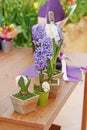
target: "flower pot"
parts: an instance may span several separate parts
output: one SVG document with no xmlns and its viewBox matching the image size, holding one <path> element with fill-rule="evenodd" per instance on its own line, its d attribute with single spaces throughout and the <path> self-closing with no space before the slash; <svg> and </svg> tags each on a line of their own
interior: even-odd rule
<svg viewBox="0 0 87 130">
<path fill-rule="evenodd" d="M 3 40 L 1 41 L 2 51 L 6 53 L 10 51 L 12 47 L 12 42 L 14 41 L 10 40 L 6 41 L 7 40 Z"/>
<path fill-rule="evenodd" d="M 52 76 L 52 79 L 53 80 L 49 81 L 50 85 L 49 97 L 56 97 L 57 95 L 58 89 L 60 85 L 61 87 L 61 82 L 63 75 L 63 73 L 61 72 L 57 74 Z M 44 72 L 44 76 L 45 80 L 49 78 L 48 77 L 47 73 Z M 52 82 L 55 81 L 56 81 L 56 83 Z"/>
<path fill-rule="evenodd" d="M 13 96 L 14 95 L 10 95 L 11 100 L 15 111 L 18 112 L 22 114 L 26 114 L 30 112 L 34 111 L 37 105 L 38 99 L 39 99 L 39 95 L 36 95 L 32 97 L 25 100 L 22 100 Z"/>
<path fill-rule="evenodd" d="M 52 98 L 57 96 L 59 86 L 61 86 L 61 82 L 63 75 L 63 73 L 59 73 L 59 74 L 53 76 L 53 81 L 56 81 L 56 83 L 52 82 L 50 84 L 50 88 L 49 97 L 53 97 Z"/>
<path fill-rule="evenodd" d="M 58 79 L 54 81 L 57 81 L 57 83 L 50 83 L 50 87 L 49 98 L 55 98 L 57 96 L 59 85 L 60 87 L 60 79 Z"/>
<path fill-rule="evenodd" d="M 56 79 L 60 78 L 58 79 L 62 79 L 63 75 L 64 74 L 60 71 L 59 73 L 52 76 L 52 78 Z M 48 76 L 46 72 L 44 72 L 44 78 L 47 79 L 48 79 Z"/>
<path fill-rule="evenodd" d="M 35 93 L 39 95 L 38 106 L 46 106 L 48 103 L 49 91 L 47 92 L 42 92 L 35 90 L 34 91 Z"/>
</svg>

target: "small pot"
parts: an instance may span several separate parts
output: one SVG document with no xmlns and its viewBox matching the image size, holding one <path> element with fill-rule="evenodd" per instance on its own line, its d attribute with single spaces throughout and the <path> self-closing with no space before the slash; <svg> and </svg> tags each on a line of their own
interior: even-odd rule
<svg viewBox="0 0 87 130">
<path fill-rule="evenodd" d="M 50 83 L 50 87 L 49 98 L 55 98 L 57 96 L 59 85 L 60 87 L 60 79 L 53 79 L 57 82 L 55 83 Z"/>
<path fill-rule="evenodd" d="M 55 75 L 53 75 L 52 80 L 52 81 L 56 81 L 56 83 L 50 82 L 50 88 L 49 97 L 53 97 L 52 98 L 57 96 L 57 94 L 59 86 L 61 86 L 61 82 L 63 75 L 63 73 L 61 72 Z M 48 79 L 48 75 L 45 73 L 44 72 L 45 78 L 46 79 Z"/>
<path fill-rule="evenodd" d="M 10 51 L 12 47 L 12 44 L 13 40 L 9 40 L 11 41 L 7 40 L 9 41 L 3 40 L 1 41 L 2 51 L 6 53 Z"/>
<path fill-rule="evenodd" d="M 17 98 L 12 95 L 10 95 L 11 100 L 15 111 L 18 112 L 22 114 L 26 114 L 35 110 L 35 108 L 36 108 L 39 97 L 39 95 L 36 95 L 32 97 L 25 100 L 22 100 Z"/>
<path fill-rule="evenodd" d="M 63 75 L 64 74 L 60 71 L 59 73 L 52 76 L 53 79 L 59 79 L 57 78 L 62 79 Z M 46 72 L 44 72 L 44 78 L 47 79 L 48 79 L 48 76 Z"/>
<path fill-rule="evenodd" d="M 38 106 L 46 106 L 48 103 L 49 91 L 47 92 L 43 92 L 35 90 L 34 91 L 35 93 L 39 95 Z"/>
</svg>

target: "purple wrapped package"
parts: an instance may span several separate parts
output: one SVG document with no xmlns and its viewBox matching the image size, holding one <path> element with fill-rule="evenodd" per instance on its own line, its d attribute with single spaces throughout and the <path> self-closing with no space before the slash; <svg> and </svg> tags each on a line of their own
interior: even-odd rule
<svg viewBox="0 0 87 130">
<path fill-rule="evenodd" d="M 62 7 L 62 6 L 58 0 L 50 0 L 48 1 L 47 10 L 47 23 L 49 24 L 50 23 L 49 14 L 51 12 L 53 12 L 54 16 L 54 23 L 55 23 L 64 19 L 65 17 L 65 13 Z"/>
<path fill-rule="evenodd" d="M 54 21 L 55 23 L 62 20 L 66 17 L 65 14 L 65 13 L 62 6 L 59 1 L 60 0 L 47 0 L 49 1 L 45 3 L 40 9 L 38 13 L 38 17 L 41 18 L 42 18 L 46 19 L 46 23 L 48 23 L 49 25 L 50 21 L 49 14 L 50 12 L 53 13 L 54 17 Z"/>
<path fill-rule="evenodd" d="M 45 19 L 46 15 L 47 5 L 48 3 L 47 2 L 39 9 L 38 14 L 39 17 L 44 17 Z"/>
</svg>

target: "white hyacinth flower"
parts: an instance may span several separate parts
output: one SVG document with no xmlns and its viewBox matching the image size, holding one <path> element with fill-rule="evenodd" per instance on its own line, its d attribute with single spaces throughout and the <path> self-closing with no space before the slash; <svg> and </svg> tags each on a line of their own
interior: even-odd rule
<svg viewBox="0 0 87 130">
<path fill-rule="evenodd" d="M 21 76 L 22 77 L 23 77 L 25 85 L 26 84 L 28 83 L 28 78 L 27 80 L 26 76 L 22 75 L 20 75 L 16 77 L 16 86 L 20 86 L 18 84 L 18 82 Z"/>
<path fill-rule="evenodd" d="M 50 86 L 48 82 L 44 82 L 42 83 L 42 87 L 44 91 L 44 92 L 48 92 L 50 90 Z"/>
<path fill-rule="evenodd" d="M 49 36 L 52 40 L 54 38 L 57 43 L 60 39 L 58 31 L 55 25 L 56 24 L 46 24 L 45 30 L 48 37 Z"/>
</svg>

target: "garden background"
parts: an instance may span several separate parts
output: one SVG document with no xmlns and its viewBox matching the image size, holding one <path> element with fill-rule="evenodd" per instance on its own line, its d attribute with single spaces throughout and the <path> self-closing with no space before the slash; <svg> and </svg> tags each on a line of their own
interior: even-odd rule
<svg viewBox="0 0 87 130">
<path fill-rule="evenodd" d="M 32 46 L 31 29 L 32 26 L 38 22 L 37 19 L 38 15 L 38 11 L 40 8 L 47 0 L 39 0 L 41 1 L 37 0 L 1 0 L 0 3 L 0 25 L 4 24 L 6 25 L 7 23 L 7 25 L 12 23 L 16 24 L 17 28 L 18 28 L 18 32 L 19 32 L 17 36 L 14 40 L 14 41 L 13 45 L 17 47 L 21 46 L 28 47 Z M 72 23 L 77 24 L 83 16 L 87 16 L 87 0 L 78 0 L 76 1 L 77 5 L 77 6 L 74 12 L 70 17 L 67 23 L 67 24 Z M 68 3 L 68 0 L 60 0 L 61 3 L 65 11 L 66 15 L 66 17 L 69 13 L 69 9 L 70 3 Z"/>
</svg>

